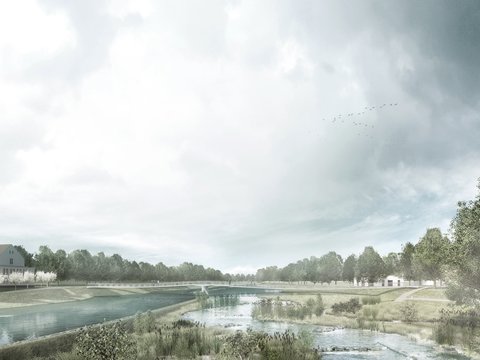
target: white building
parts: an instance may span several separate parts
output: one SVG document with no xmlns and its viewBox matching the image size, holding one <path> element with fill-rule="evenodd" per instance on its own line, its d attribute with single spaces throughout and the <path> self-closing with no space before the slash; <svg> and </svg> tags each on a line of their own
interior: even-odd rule
<svg viewBox="0 0 480 360">
<path fill-rule="evenodd" d="M 390 275 L 380 280 L 381 286 L 390 287 L 400 287 L 404 286 L 404 279 L 395 275 Z"/>
</svg>

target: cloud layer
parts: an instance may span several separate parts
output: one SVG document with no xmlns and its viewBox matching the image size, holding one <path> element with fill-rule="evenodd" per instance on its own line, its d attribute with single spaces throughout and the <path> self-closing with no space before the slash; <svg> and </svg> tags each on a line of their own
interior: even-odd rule
<svg viewBox="0 0 480 360">
<path fill-rule="evenodd" d="M 480 3 L 471 0 L 456 4 L 446 1 L 361 2 L 333 1 L 229 1 L 188 2 L 122 1 L 55 2 L 29 0 L 26 5 L 0 5 L 0 237 L 2 241 L 23 244 L 32 252 L 43 244 L 68 250 L 77 248 L 119 253 L 127 258 L 172 264 L 190 260 L 229 271 L 251 269 L 270 264 L 284 265 L 290 261 L 335 250 L 346 256 L 370 244 L 383 252 L 399 250 L 402 243 L 417 240 L 429 226 L 441 226 L 445 232 L 455 211 L 456 201 L 473 198 L 480 165 L 479 73 L 476 69 L 480 51 Z"/>
</svg>

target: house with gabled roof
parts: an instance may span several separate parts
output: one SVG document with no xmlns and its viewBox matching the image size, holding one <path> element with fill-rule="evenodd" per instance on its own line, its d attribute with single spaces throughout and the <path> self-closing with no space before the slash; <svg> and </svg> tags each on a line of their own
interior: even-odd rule
<svg viewBox="0 0 480 360">
<path fill-rule="evenodd" d="M 8 275 L 14 272 L 21 272 L 22 274 L 26 271 L 32 271 L 32 268 L 25 267 L 25 260 L 15 247 L 11 244 L 0 244 L 0 275 Z"/>
</svg>

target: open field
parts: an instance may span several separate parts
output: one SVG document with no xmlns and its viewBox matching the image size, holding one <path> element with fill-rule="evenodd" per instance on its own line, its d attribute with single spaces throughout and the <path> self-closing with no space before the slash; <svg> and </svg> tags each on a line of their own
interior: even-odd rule
<svg viewBox="0 0 480 360">
<path fill-rule="evenodd" d="M 445 289 L 439 288 L 425 288 L 415 293 L 410 297 L 414 299 L 417 298 L 426 298 L 444 300 L 448 300 L 445 294 Z"/>
</svg>

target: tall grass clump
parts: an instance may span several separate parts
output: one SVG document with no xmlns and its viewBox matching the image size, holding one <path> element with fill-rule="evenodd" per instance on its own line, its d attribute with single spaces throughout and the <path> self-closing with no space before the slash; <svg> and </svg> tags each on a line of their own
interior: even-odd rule
<svg viewBox="0 0 480 360">
<path fill-rule="evenodd" d="M 289 360 L 293 359 L 306 360 L 315 360 L 320 359 L 320 354 L 318 350 L 312 348 L 313 341 L 311 335 L 306 333 L 296 335 L 289 331 L 282 333 L 278 332 L 272 335 L 261 332 L 256 332 L 249 330 L 245 332 L 238 331 L 225 339 L 225 344 L 220 355 L 220 359 L 253 359 L 276 360 Z"/>
<path fill-rule="evenodd" d="M 317 316 L 321 316 L 325 309 L 321 295 L 318 295 L 316 299 L 312 298 L 308 299 L 304 305 L 296 302 L 282 300 L 278 297 L 275 299 L 268 298 L 266 299 L 262 299 L 254 304 L 252 310 L 252 317 L 256 319 L 297 319 L 302 320 L 308 317 Z"/>
<path fill-rule="evenodd" d="M 133 324 L 134 332 L 138 335 L 151 332 L 155 329 L 155 318 L 150 310 L 143 314 L 137 313 L 134 319 Z"/>
<path fill-rule="evenodd" d="M 442 344 L 454 345 L 458 342 L 468 349 L 476 351 L 480 351 L 480 341 L 478 331 L 480 324 L 480 309 L 470 306 L 450 306 L 440 310 L 440 318 L 434 328 L 433 337 L 437 343 Z"/>
<path fill-rule="evenodd" d="M 358 313 L 356 318 L 357 324 L 358 327 L 362 329 L 367 329 L 373 331 L 378 331 L 379 329 L 379 325 L 377 321 L 377 316 L 379 311 L 377 307 L 371 306 L 366 306 L 362 308 L 362 311 Z"/>
<path fill-rule="evenodd" d="M 378 296 L 365 296 L 361 298 L 362 305 L 375 305 L 380 303 L 381 302 L 381 298 Z"/>
</svg>

